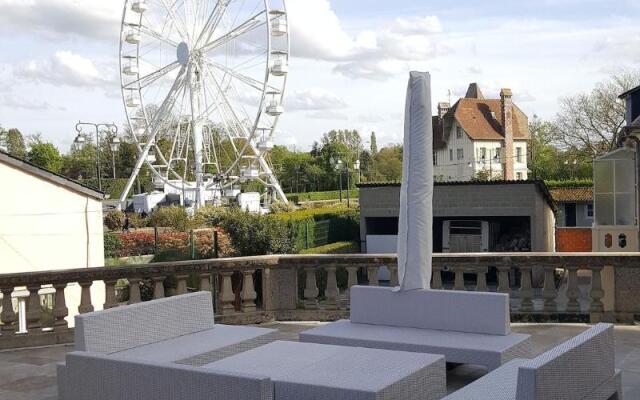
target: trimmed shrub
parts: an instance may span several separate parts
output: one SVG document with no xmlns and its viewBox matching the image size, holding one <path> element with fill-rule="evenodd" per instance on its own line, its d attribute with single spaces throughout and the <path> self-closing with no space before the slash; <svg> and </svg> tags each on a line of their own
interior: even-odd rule
<svg viewBox="0 0 640 400">
<path fill-rule="evenodd" d="M 113 231 L 121 229 L 123 227 L 125 220 L 125 213 L 119 210 L 115 210 L 106 214 L 104 218 L 104 224 L 108 229 Z"/>
<path fill-rule="evenodd" d="M 290 201 L 297 203 L 311 201 L 319 201 L 336 200 L 340 198 L 340 190 L 334 191 L 314 192 L 300 193 L 288 194 L 287 197 Z M 349 197 L 356 200 L 359 196 L 359 189 L 355 188 L 348 191 Z M 347 198 L 347 191 L 346 189 L 342 191 L 343 200 Z"/>
<path fill-rule="evenodd" d="M 115 234 L 111 233 L 104 233 L 104 252 L 106 258 L 113 258 L 120 257 L 120 253 L 122 252 L 123 247 L 123 243 L 121 239 Z"/>
<path fill-rule="evenodd" d="M 550 180 L 544 181 L 546 185 L 549 189 L 567 187 L 571 188 L 584 187 L 593 187 L 593 181 L 589 179 L 574 179 L 572 180 Z"/>
<path fill-rule="evenodd" d="M 185 208 L 174 206 L 169 207 L 163 207 L 153 212 L 148 219 L 148 226 L 153 227 L 160 227 L 171 228 L 180 231 L 186 231 L 190 229 L 194 222 L 190 218 Z"/>
<path fill-rule="evenodd" d="M 286 221 L 278 218 L 274 215 L 264 215 L 252 214 L 236 209 L 228 211 L 221 223 L 222 228 L 229 234 L 232 244 L 236 251 L 236 256 L 246 256 L 276 254 L 284 254 L 293 253 L 295 248 L 292 234 L 290 226 Z"/>
</svg>

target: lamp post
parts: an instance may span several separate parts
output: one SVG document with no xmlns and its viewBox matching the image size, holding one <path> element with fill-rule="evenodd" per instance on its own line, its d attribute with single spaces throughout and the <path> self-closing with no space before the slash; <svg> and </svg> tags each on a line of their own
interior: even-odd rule
<svg viewBox="0 0 640 400">
<path fill-rule="evenodd" d="M 101 192 L 102 190 L 101 163 L 100 152 L 100 128 L 103 128 L 114 134 L 114 136 L 118 134 L 118 129 L 116 125 L 112 123 L 95 123 L 81 122 L 81 121 L 76 124 L 77 135 L 74 141 L 75 145 L 82 146 L 86 143 L 86 138 L 82 135 L 83 131 L 83 127 L 92 127 L 95 129 L 96 143 L 96 165 L 98 181 L 98 187 Z M 112 155 L 114 162 L 115 158 L 113 149 L 119 147 L 119 138 L 115 144 L 115 136 L 111 143 Z M 114 164 L 114 178 L 115 176 L 115 162 Z"/>
<path fill-rule="evenodd" d="M 111 139 L 110 144 L 110 145 L 112 160 L 112 165 L 113 179 L 117 179 L 116 170 L 115 159 L 115 155 L 118 151 L 120 146 L 120 139 L 116 136 L 115 136 Z"/>
<path fill-rule="evenodd" d="M 332 156 L 329 161 L 334 167 L 338 173 L 339 179 L 339 183 L 340 203 L 342 203 L 343 196 L 342 193 L 342 175 L 345 171 L 347 175 L 347 207 L 350 208 L 350 173 L 351 171 L 349 163 L 343 162 L 339 157 L 335 160 Z M 356 160 L 353 166 L 353 170 L 360 171 L 360 160 Z"/>
</svg>

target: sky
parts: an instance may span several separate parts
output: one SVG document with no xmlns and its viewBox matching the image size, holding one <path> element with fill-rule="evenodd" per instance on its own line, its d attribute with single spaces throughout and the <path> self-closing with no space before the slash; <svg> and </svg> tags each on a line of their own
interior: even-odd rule
<svg viewBox="0 0 640 400">
<path fill-rule="evenodd" d="M 399 143 L 402 139 L 404 104 L 408 74 L 410 70 L 430 71 L 432 78 L 433 104 L 463 96 L 470 82 L 478 82 L 486 97 L 497 98 L 501 87 L 511 87 L 517 105 L 528 114 L 550 119 L 556 114 L 559 98 L 587 91 L 617 69 L 640 69 L 640 0 L 459 0 L 454 2 L 427 0 L 288 0 L 292 47 L 289 80 L 285 101 L 287 111 L 281 118 L 275 142 L 305 151 L 329 129 L 358 129 L 365 139 L 375 130 L 379 144 Z M 25 134 L 39 133 L 66 153 L 75 137 L 74 125 L 78 120 L 124 124 L 125 117 L 118 74 L 118 49 L 123 0 L 0 0 L 0 127 L 18 128 Z"/>
</svg>

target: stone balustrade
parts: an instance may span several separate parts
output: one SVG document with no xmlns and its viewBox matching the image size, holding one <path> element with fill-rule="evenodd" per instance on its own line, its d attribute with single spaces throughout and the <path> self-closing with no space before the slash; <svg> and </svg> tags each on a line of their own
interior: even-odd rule
<svg viewBox="0 0 640 400">
<path fill-rule="evenodd" d="M 0 349 L 71 342 L 73 338 L 73 331 L 69 324 L 72 315 L 205 289 L 214 293 L 216 320 L 223 323 L 240 324 L 259 323 L 272 320 L 332 320 L 349 317 L 348 289 L 355 285 L 398 285 L 397 258 L 391 255 L 338 255 L 278 256 L 269 256 L 150 264 L 144 265 L 0 275 L 0 291 L 2 295 L 0 318 Z M 607 320 L 632 321 L 640 312 L 640 271 L 635 268 L 640 256 L 631 254 L 569 253 L 556 254 L 542 253 L 440 254 L 433 257 L 432 289 L 503 292 L 510 294 L 513 319 L 529 321 L 596 321 Z M 78 310 L 69 310 L 65 290 L 70 285 L 78 285 L 80 293 Z M 104 283 L 104 304 L 96 304 L 91 296 L 97 282 Z M 51 308 L 43 307 L 42 297 L 51 296 Z"/>
</svg>

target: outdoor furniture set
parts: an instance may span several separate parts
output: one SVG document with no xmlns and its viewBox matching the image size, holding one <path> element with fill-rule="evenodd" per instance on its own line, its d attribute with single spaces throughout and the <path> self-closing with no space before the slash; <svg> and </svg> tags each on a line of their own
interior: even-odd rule
<svg viewBox="0 0 640 400">
<path fill-rule="evenodd" d="M 58 365 L 59 400 L 281 400 L 333 399 L 340 400 L 398 399 L 497 400 L 606 400 L 617 394 L 621 398 L 620 375 L 613 366 L 613 327 L 602 323 L 535 359 L 526 359 L 530 354 L 529 336 L 509 332 L 508 295 L 425 290 L 394 292 L 391 288 L 355 287 L 351 291 L 351 320 L 336 322 L 302 333 L 299 342 L 275 341 L 277 331 L 262 328 L 226 326 L 214 323 L 211 293 L 207 292 L 194 293 L 76 316 L 76 351 L 67 354 L 65 363 Z M 485 365 L 491 372 L 446 398 L 446 362 Z"/>
</svg>

